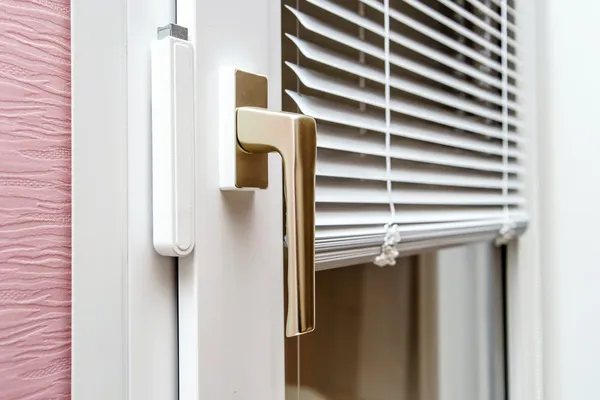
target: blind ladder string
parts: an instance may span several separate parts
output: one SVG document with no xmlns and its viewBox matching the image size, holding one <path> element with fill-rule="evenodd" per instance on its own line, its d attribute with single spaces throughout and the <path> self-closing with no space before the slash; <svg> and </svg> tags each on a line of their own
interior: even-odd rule
<svg viewBox="0 0 600 400">
<path fill-rule="evenodd" d="M 502 31 L 502 115 L 503 148 L 502 146 L 503 174 L 502 194 L 503 198 L 503 225 L 501 229 L 497 240 L 498 244 L 503 244 L 509 241 L 514 235 L 515 228 L 510 219 L 510 211 L 508 201 L 509 168 L 508 157 L 509 144 L 508 139 L 508 119 L 509 115 L 508 104 L 508 11 L 507 0 L 502 0 L 500 4 L 502 21 L 501 27 Z"/>
<path fill-rule="evenodd" d="M 384 227 L 385 232 L 384 241 L 381 247 L 381 253 L 375 258 L 374 263 L 381 267 L 395 265 L 399 252 L 395 246 L 401 239 L 395 219 L 396 210 L 393 196 L 391 162 L 391 136 L 390 132 L 391 128 L 390 85 L 390 33 L 389 0 L 384 0 L 384 25 L 385 83 L 385 124 L 386 174 L 386 188 L 388 197 L 390 214 L 389 215 L 389 221 Z"/>
</svg>

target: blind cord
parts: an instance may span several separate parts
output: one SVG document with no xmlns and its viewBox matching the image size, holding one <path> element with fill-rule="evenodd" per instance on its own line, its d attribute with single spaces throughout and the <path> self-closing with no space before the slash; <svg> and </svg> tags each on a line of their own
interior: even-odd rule
<svg viewBox="0 0 600 400">
<path fill-rule="evenodd" d="M 390 56 L 389 21 L 389 0 L 384 0 L 384 8 L 385 18 L 384 23 L 385 37 L 384 42 L 385 64 L 385 136 L 386 158 L 386 182 L 390 213 L 390 219 L 388 225 L 392 225 L 395 221 L 395 205 L 393 199 L 391 175 L 391 133 L 390 135 L 391 121 L 390 92 L 390 64 L 389 60 Z"/>
<path fill-rule="evenodd" d="M 401 239 L 398 227 L 395 223 L 395 217 L 396 211 L 393 196 L 391 162 L 391 119 L 390 96 L 390 38 L 389 0 L 384 0 L 384 30 L 385 76 L 385 123 L 386 173 L 386 188 L 388 197 L 390 213 L 388 223 L 384 225 L 385 234 L 383 243 L 381 247 L 381 253 L 375 258 L 374 263 L 378 266 L 382 267 L 395 265 L 399 252 L 395 246 Z"/>
</svg>

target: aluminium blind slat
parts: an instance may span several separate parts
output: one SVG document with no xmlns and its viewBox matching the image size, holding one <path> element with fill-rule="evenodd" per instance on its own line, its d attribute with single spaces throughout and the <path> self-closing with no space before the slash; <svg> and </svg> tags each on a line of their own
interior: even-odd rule
<svg viewBox="0 0 600 400">
<path fill-rule="evenodd" d="M 518 195 L 503 196 L 500 192 L 461 192 L 436 189 L 422 189 L 395 187 L 392 191 L 392 198 L 395 204 L 430 205 L 502 205 L 506 203 L 512 205 L 524 204 L 524 199 Z M 375 187 L 347 180 L 341 181 L 338 180 L 326 183 L 320 182 L 317 187 L 316 194 L 316 202 L 323 203 L 334 203 L 345 204 L 349 203 L 368 204 L 388 204 L 390 200 L 385 185 L 381 183 Z"/>
<path fill-rule="evenodd" d="M 501 89 L 503 84 L 497 79 L 495 79 L 473 67 L 458 61 L 444 54 L 407 37 L 391 32 L 390 33 L 390 39 L 394 42 L 413 51 L 447 66 L 455 69 L 474 78 Z M 357 22 L 359 26 L 383 36 L 385 32 L 382 27 L 365 20 L 350 12 L 341 12 L 340 16 L 350 21 Z M 301 12 L 290 8 L 294 13 L 302 24 L 308 27 L 312 26 L 316 29 L 319 29 L 319 24 L 316 20 Z M 326 31 L 330 34 L 335 32 L 321 26 L 321 30 Z M 510 87 L 509 92 L 515 92 L 514 87 Z"/>
<path fill-rule="evenodd" d="M 390 132 L 396 136 L 419 141 L 446 146 L 452 148 L 463 150 L 467 150 L 478 153 L 501 156 L 506 152 L 509 158 L 523 158 L 523 152 L 513 148 L 503 149 L 499 146 L 484 140 L 476 140 L 458 135 L 456 131 L 435 128 L 432 124 L 427 125 L 412 121 L 403 121 L 401 128 L 399 127 L 397 132 Z M 323 124 L 319 126 L 318 137 L 318 143 L 319 147 L 334 149 L 337 145 L 337 141 L 343 138 L 346 140 L 357 140 L 349 135 L 348 129 Z"/>
<path fill-rule="evenodd" d="M 487 63 L 499 71 L 503 68 L 501 65 L 488 59 L 469 48 L 445 37 L 439 33 L 432 30 L 426 26 L 392 9 L 390 12 L 390 16 L 398 21 L 403 23 L 420 32 L 425 35 L 432 37 L 448 46 L 456 49 L 466 55 L 483 63 Z M 333 13 L 338 13 L 353 22 L 380 35 L 381 31 L 378 26 L 362 21 L 359 17 L 348 12 L 344 8 L 326 0 L 308 0 L 309 2 Z M 502 53 L 501 49 L 485 41 L 456 24 L 451 26 L 457 27 L 456 31 L 461 32 L 472 39 L 481 41 L 492 47 L 497 49 L 499 55 Z M 361 2 L 382 12 L 383 10 L 383 5 L 375 0 L 361 0 Z"/>
<path fill-rule="evenodd" d="M 495 29 L 474 15 L 459 6 L 460 5 L 455 4 L 455 0 L 438 0 L 439 2 L 469 21 L 474 24 L 478 27 L 493 35 L 498 39 L 503 40 L 502 34 L 499 30 Z M 509 37 L 507 39 L 507 43 L 513 47 L 518 49 L 518 43 L 514 40 Z"/>
<path fill-rule="evenodd" d="M 511 3 L 506 2 L 505 4 L 508 12 L 514 16 L 515 14 L 516 16 L 516 10 L 509 4 Z M 502 7 L 503 4 L 503 0 L 491 0 L 491 1 L 499 7 Z M 504 0 L 505 1 L 507 0 Z"/>
<path fill-rule="evenodd" d="M 423 64 L 395 54 L 389 54 L 389 61 L 394 65 L 431 79 L 436 80 L 475 96 L 481 97 L 486 100 L 499 104 L 504 104 L 500 94 L 494 95 L 493 93 L 482 90 L 475 85 L 459 80 L 447 75 L 441 71 L 437 71 Z M 384 60 L 386 57 L 383 49 L 357 39 L 336 29 L 332 28 L 312 17 L 292 8 L 287 8 L 294 13 L 300 23 L 311 31 L 343 45 L 348 46 L 371 56 Z M 465 67 L 461 70 L 464 72 L 464 68 L 479 76 L 483 76 L 487 83 L 492 82 L 497 88 L 501 87 L 501 82 L 497 82 L 474 68 L 469 67 Z M 514 102 L 509 100 L 509 104 L 510 108 L 518 110 L 520 106 Z M 448 61 L 454 64 L 453 60 Z M 448 60 L 448 58 L 441 56 Z"/>
<path fill-rule="evenodd" d="M 501 16 L 488 7 L 477 0 L 466 0 L 481 12 L 486 15 L 490 17 L 499 24 L 506 23 L 506 24 L 510 30 L 517 31 L 517 27 L 509 21 L 503 21 Z"/>
<path fill-rule="evenodd" d="M 448 27 L 454 31 L 493 52 L 497 55 L 502 56 L 503 54 L 502 49 L 497 45 L 483 38 L 472 31 L 462 26 L 451 19 L 436 11 L 432 8 L 417 0 L 407 0 L 406 2 L 416 9 Z M 507 54 L 508 59 L 517 65 L 518 60 L 513 54 Z"/>
<path fill-rule="evenodd" d="M 497 88 L 502 90 L 502 84 L 498 80 L 483 72 L 460 61 L 458 61 L 446 55 L 440 51 L 433 50 L 426 46 L 416 41 L 392 32 L 390 35 L 391 40 L 405 47 L 423 55 L 446 66 L 456 70 Z M 508 86 L 508 91 L 513 94 L 520 95 L 519 91 L 512 86 Z"/>
<path fill-rule="evenodd" d="M 390 77 L 390 86 L 408 93 L 448 106 L 500 122 L 504 121 L 502 113 L 492 111 L 475 103 L 463 100 L 439 90 L 420 84 L 416 84 L 402 78 Z M 330 93 L 349 98 L 381 107 L 385 107 L 385 100 L 382 93 L 371 103 L 365 99 L 357 98 L 361 95 L 358 88 L 349 87 L 329 76 L 291 63 L 286 61 L 287 66 L 293 70 L 301 81 L 308 87 Z M 408 105 L 412 112 L 407 111 L 406 104 L 402 106 L 397 100 L 394 111 L 431 120 L 434 116 L 427 118 L 423 117 L 423 112 L 419 110 L 415 111 L 413 106 Z M 464 128 L 465 121 L 457 121 L 456 118 L 451 118 L 450 122 L 446 119 L 446 124 L 453 126 Z M 507 120 L 510 125 L 521 126 L 522 124 L 510 116 Z M 472 131 L 481 133 L 475 126 L 480 124 L 472 124 Z M 444 116 L 440 116 L 433 121 L 439 121 Z M 358 70 L 356 76 L 362 76 Z M 456 126 L 457 122 L 462 126 Z"/>
<path fill-rule="evenodd" d="M 390 16 L 397 21 L 402 23 L 418 32 L 435 40 L 442 44 L 451 48 L 476 61 L 494 69 L 499 72 L 502 72 L 502 66 L 501 64 L 482 55 L 476 51 L 430 28 L 425 25 L 394 10 L 390 10 Z M 374 0 L 360 0 L 365 4 L 377 9 L 381 12 L 383 12 L 383 5 Z M 512 71 L 508 71 L 509 76 L 517 79 L 517 74 Z M 328 1 L 322 0 L 310 0 L 311 2 L 328 3 Z"/>
<path fill-rule="evenodd" d="M 321 158 L 316 167 L 316 174 L 319 176 L 380 181 L 385 181 L 389 179 L 393 182 L 398 182 L 428 185 L 449 186 L 473 188 L 491 188 L 502 189 L 504 185 L 501 176 L 491 177 L 481 175 L 479 176 L 464 170 L 449 171 L 443 170 L 429 170 L 420 168 L 416 166 L 399 168 L 393 168 L 388 178 L 384 163 L 377 163 L 362 157 L 338 157 L 321 153 Z M 510 190 L 522 189 L 522 182 L 510 178 L 507 185 Z"/>
<path fill-rule="evenodd" d="M 479 134 L 495 137 L 502 137 L 503 134 L 500 128 L 493 128 L 483 123 L 470 121 L 468 118 L 462 118 L 442 109 L 437 109 L 432 106 L 424 106 L 411 104 L 410 102 L 400 99 L 394 99 L 390 101 L 390 109 L 395 112 L 433 122 Z M 294 68 L 294 70 L 303 84 L 317 90 L 381 108 L 385 108 L 386 103 L 383 94 L 367 89 L 351 86 L 334 78 L 330 78 L 326 75 L 312 72 L 298 68 Z"/>
<path fill-rule="evenodd" d="M 516 163 L 511 163 L 505 167 L 500 162 L 479 157 L 467 154 L 462 154 L 428 146 L 420 146 L 405 143 L 399 146 L 393 145 L 389 156 L 395 159 L 425 163 L 433 165 L 440 165 L 477 170 L 495 172 L 502 172 L 506 170 L 510 173 L 524 173 L 522 167 Z M 380 140 L 361 140 L 358 138 L 338 137 L 322 135 L 320 130 L 318 145 L 323 148 L 326 148 L 348 152 L 382 157 L 386 157 L 386 149 L 384 143 Z"/>
<path fill-rule="evenodd" d="M 394 42 L 400 45 L 447 66 L 453 68 L 484 82 L 501 89 L 502 85 L 501 81 L 466 64 L 446 55 L 442 51 L 435 50 L 408 37 L 400 35 L 394 32 L 390 32 L 390 39 Z M 318 6 L 340 17 L 357 24 L 357 25 L 381 36 L 386 35 L 383 27 L 365 19 L 329 1 L 323 0 L 308 0 L 309 2 Z M 412 27 L 418 25 L 413 20 L 395 12 L 393 10 L 389 13 L 394 17 L 402 19 L 402 22 L 410 24 Z M 365 4 L 376 7 L 381 12 L 383 5 L 373 1 L 361 0 Z M 427 32 L 434 34 L 434 38 L 440 40 L 444 40 L 442 35 L 427 30 Z M 511 86 L 508 92 L 518 93 L 517 89 Z M 447 45 L 453 42 L 449 39 L 444 43 Z M 502 70 L 501 65 L 497 64 L 496 69 Z M 428 29 L 418 24 L 422 30 Z M 507 72 L 511 75 L 511 70 Z"/>
<path fill-rule="evenodd" d="M 323 100 L 312 96 L 302 95 L 292 91 L 285 92 L 296 101 L 296 103 L 303 112 L 316 118 L 336 123 L 377 131 L 383 132 L 387 130 L 402 136 L 402 127 L 391 124 L 389 129 L 386 129 L 385 121 L 376 118 L 367 114 L 356 113 L 356 111 L 345 105 L 337 104 L 333 101 Z M 491 128 L 479 129 L 466 131 L 473 134 L 479 134 L 490 137 L 502 139 L 503 135 L 499 129 L 489 129 Z M 509 141 L 517 143 L 522 142 L 523 138 L 514 134 L 509 134 Z M 414 114 L 407 115 L 422 115 L 427 111 L 414 107 L 408 107 L 409 111 L 414 110 Z M 466 121 L 459 120 L 458 125 L 471 127 L 471 125 Z"/>
<path fill-rule="evenodd" d="M 391 75 L 390 82 L 391 87 L 426 99 L 432 100 L 441 104 L 454 107 L 470 113 L 501 122 L 503 120 L 503 116 L 501 112 L 484 107 L 475 102 L 456 98 L 457 97 L 423 83 L 415 83 L 408 80 Z M 352 74 L 383 84 L 385 84 L 385 75 L 358 63 L 345 62 L 334 56 L 328 59 L 328 65 L 334 66 Z M 306 75 L 311 74 L 310 70 L 304 72 L 306 69 L 286 61 L 286 65 L 299 74 L 297 71 L 302 71 Z M 508 119 L 509 124 L 516 126 L 522 126 L 521 122 L 510 116 Z"/>
<path fill-rule="evenodd" d="M 439 4 L 422 1 L 379 2 L 362 0 L 340 2 L 328 0 L 284 0 L 283 37 L 284 109 L 309 115 L 317 120 L 317 150 L 315 208 L 316 268 L 373 260 L 383 243 L 387 224 L 395 224 L 402 239 L 396 246 L 401 252 L 418 251 L 477 240 L 491 240 L 510 227 L 521 232 L 528 220 L 524 181 L 525 165 L 521 77 L 518 73 L 517 32 L 506 20 L 503 27 L 491 16 L 469 3 Z M 480 5 L 495 13 L 495 3 L 483 1 Z"/>
<path fill-rule="evenodd" d="M 342 56 L 332 51 L 308 42 L 286 33 L 287 38 L 294 42 L 301 53 L 306 57 L 317 62 L 337 68 L 374 81 L 379 82 L 383 73 L 370 66 L 357 64 L 357 60 L 353 60 L 345 56 Z M 446 86 L 457 89 L 479 99 L 498 105 L 502 105 L 503 101 L 501 95 L 495 95 L 478 87 L 414 62 L 405 58 L 393 55 L 390 55 L 390 61 L 397 66 Z M 344 44 L 357 50 L 364 51 L 364 47 L 360 41 L 351 39 Z M 375 48 L 370 48 L 371 52 L 375 54 L 377 58 L 384 59 L 385 57 L 384 52 L 377 52 Z M 509 109 L 517 111 L 521 111 L 520 107 L 515 103 L 509 101 Z M 520 124 L 520 122 L 511 117 L 511 124 Z"/>
<path fill-rule="evenodd" d="M 321 209 L 317 208 L 315 222 L 316 226 L 336 226 L 370 224 L 379 224 L 383 225 L 390 222 L 401 224 L 407 224 L 464 221 L 497 218 L 501 218 L 505 215 L 502 210 L 493 209 L 489 210 L 483 210 L 480 208 L 471 208 L 465 207 L 461 209 L 435 210 L 426 210 L 414 209 L 409 206 L 403 206 L 406 212 L 402 213 L 397 213 L 393 219 L 390 219 L 389 211 L 385 205 L 378 208 L 367 207 L 359 205 L 355 205 L 351 207 L 331 209 Z M 525 215 L 519 212 L 515 212 L 510 215 L 518 218 Z"/>
</svg>

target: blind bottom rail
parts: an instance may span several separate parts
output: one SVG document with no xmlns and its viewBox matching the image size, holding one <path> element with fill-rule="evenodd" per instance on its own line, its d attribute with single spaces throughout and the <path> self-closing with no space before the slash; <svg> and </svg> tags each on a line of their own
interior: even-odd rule
<svg viewBox="0 0 600 400">
<path fill-rule="evenodd" d="M 421 230 L 403 232 L 401 242 L 396 245 L 402 257 L 426 251 L 484 241 L 492 241 L 498 238 L 504 225 L 503 221 L 492 224 L 478 227 L 457 228 L 429 231 Z M 322 238 L 317 238 L 316 245 L 316 270 L 323 270 L 373 262 L 374 258 L 380 253 L 384 235 L 383 233 L 352 237 Z M 529 221 L 525 220 L 511 221 L 515 228 L 514 236 L 519 236 L 526 231 Z"/>
</svg>

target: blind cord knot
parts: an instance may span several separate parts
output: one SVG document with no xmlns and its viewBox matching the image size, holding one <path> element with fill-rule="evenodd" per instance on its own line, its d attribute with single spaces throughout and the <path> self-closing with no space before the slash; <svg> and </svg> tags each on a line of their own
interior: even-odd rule
<svg viewBox="0 0 600 400">
<path fill-rule="evenodd" d="M 398 225 L 389 223 L 384 226 L 386 232 L 384 238 L 384 242 L 381 247 L 381 253 L 374 259 L 374 264 L 380 267 L 391 266 L 396 265 L 396 258 L 400 255 L 395 245 L 401 241 L 401 237 L 398 231 Z"/>
<path fill-rule="evenodd" d="M 496 246 L 501 246 L 506 244 L 516 237 L 516 231 L 517 225 L 513 222 L 508 222 L 500 229 L 498 235 L 495 240 Z"/>
</svg>

